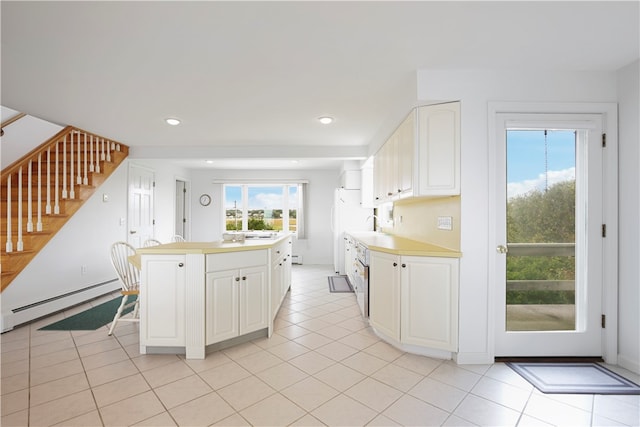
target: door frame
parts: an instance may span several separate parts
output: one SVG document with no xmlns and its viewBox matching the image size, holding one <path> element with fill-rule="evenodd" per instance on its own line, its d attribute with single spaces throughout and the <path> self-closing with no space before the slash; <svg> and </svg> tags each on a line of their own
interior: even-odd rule
<svg viewBox="0 0 640 427">
<path fill-rule="evenodd" d="M 606 134 L 606 148 L 603 152 L 603 221 L 606 225 L 607 231 L 602 243 L 603 259 L 602 311 L 606 318 L 606 328 L 602 329 L 602 356 L 606 363 L 617 364 L 618 324 L 618 203 L 618 123 L 616 103 L 552 103 L 508 102 L 488 102 L 488 163 L 489 169 L 488 183 L 489 205 L 488 240 L 489 244 L 488 251 L 488 351 L 490 358 L 495 359 L 495 355 L 496 299 L 498 273 L 496 267 L 498 254 L 495 249 L 499 243 L 496 236 L 497 225 L 495 220 L 498 208 L 497 191 L 498 174 L 505 173 L 497 170 L 497 147 L 501 142 L 496 138 L 497 115 L 501 113 L 546 114 L 602 114 L 603 130 Z"/>
<path fill-rule="evenodd" d="M 131 233 L 130 234 L 132 220 L 131 215 L 131 188 L 135 173 L 135 169 L 146 171 L 152 174 L 154 183 L 151 190 L 151 201 L 150 206 L 152 221 L 152 227 L 151 225 L 152 233 L 146 238 L 155 238 L 156 229 L 155 228 L 155 169 L 131 162 L 128 165 L 127 188 L 127 219 L 126 242 L 132 244 Z M 140 239 L 140 245 L 143 245 L 145 239 Z"/>
<path fill-rule="evenodd" d="M 184 184 L 183 205 L 183 210 L 184 218 L 183 229 L 184 231 L 182 237 L 189 241 L 191 232 L 191 185 L 190 180 L 180 176 L 175 176 L 174 181 L 174 191 L 175 195 L 174 202 L 174 234 L 178 234 L 176 228 L 178 224 L 178 208 L 180 204 L 177 193 L 176 193 L 178 182 L 182 182 Z"/>
</svg>

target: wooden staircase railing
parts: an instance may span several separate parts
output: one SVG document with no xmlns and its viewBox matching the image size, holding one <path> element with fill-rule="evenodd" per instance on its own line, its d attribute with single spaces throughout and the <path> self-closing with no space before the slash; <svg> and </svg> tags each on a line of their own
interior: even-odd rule
<svg viewBox="0 0 640 427">
<path fill-rule="evenodd" d="M 2 241 L 1 256 L 1 290 L 5 289 L 55 234 L 109 176 L 128 156 L 128 146 L 70 126 L 68 126 L 49 140 L 3 170 L 0 177 L 2 205 L 0 209 Z"/>
</svg>

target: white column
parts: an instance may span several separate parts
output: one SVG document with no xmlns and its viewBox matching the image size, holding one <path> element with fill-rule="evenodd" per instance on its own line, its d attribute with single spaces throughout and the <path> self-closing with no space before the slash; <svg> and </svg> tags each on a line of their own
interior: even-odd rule
<svg viewBox="0 0 640 427">
<path fill-rule="evenodd" d="M 28 178 L 27 197 L 27 232 L 33 232 L 32 209 L 32 160 L 29 160 L 28 165 L 27 180 Z M 19 184 L 22 185 L 22 183 Z"/>
<path fill-rule="evenodd" d="M 37 203 L 37 212 L 36 231 L 42 231 L 42 175 L 41 171 L 42 163 L 42 153 L 38 153 L 38 180 Z"/>
<path fill-rule="evenodd" d="M 67 140 L 67 136 L 65 135 L 63 139 L 63 147 L 62 154 L 63 152 L 62 174 L 62 194 L 61 192 L 62 199 L 66 199 L 68 197 L 67 190 L 67 181 L 66 164 Z M 56 180 L 58 175 L 56 170 Z"/>
<path fill-rule="evenodd" d="M 24 251 L 23 245 L 22 234 L 22 198 L 22 167 L 20 167 L 18 173 L 18 182 L 17 180 L 18 187 L 17 208 L 18 206 L 17 225 L 17 251 Z"/>
<path fill-rule="evenodd" d="M 48 147 L 47 152 L 47 198 L 45 210 L 45 214 L 50 215 L 51 213 L 51 176 L 50 178 L 51 172 L 51 147 Z"/>
<path fill-rule="evenodd" d="M 6 252 L 8 253 L 13 252 L 13 245 L 11 231 L 12 226 L 11 207 L 11 187 L 12 175 L 10 174 L 7 178 L 7 233 Z"/>
</svg>

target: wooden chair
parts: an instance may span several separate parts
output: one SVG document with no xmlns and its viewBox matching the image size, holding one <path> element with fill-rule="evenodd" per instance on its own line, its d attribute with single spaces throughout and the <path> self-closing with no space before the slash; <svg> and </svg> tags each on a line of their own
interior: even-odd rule
<svg viewBox="0 0 640 427">
<path fill-rule="evenodd" d="M 171 240 L 173 242 L 185 242 L 185 239 L 180 235 L 174 235 Z"/>
<path fill-rule="evenodd" d="M 130 262 L 129 257 L 135 254 L 135 249 L 126 242 L 120 241 L 114 243 L 111 247 L 111 262 L 121 282 L 121 288 L 122 300 L 112 322 L 108 335 L 112 335 L 118 321 L 139 322 L 138 310 L 139 308 L 139 290 L 140 276 L 139 269 Z M 122 317 L 123 311 L 133 306 L 134 309 L 132 317 Z M 127 302 L 129 296 L 136 296 L 136 301 Z"/>
<path fill-rule="evenodd" d="M 163 243 L 156 239 L 148 239 L 143 243 L 143 247 L 148 247 L 160 245 Z"/>
</svg>

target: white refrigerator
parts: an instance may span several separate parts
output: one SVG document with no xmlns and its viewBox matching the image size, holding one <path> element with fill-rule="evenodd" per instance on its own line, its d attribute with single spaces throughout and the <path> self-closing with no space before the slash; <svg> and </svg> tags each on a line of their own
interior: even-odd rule
<svg viewBox="0 0 640 427">
<path fill-rule="evenodd" d="M 361 190 L 355 190 L 339 188 L 334 191 L 334 204 L 332 210 L 332 226 L 334 246 L 334 271 L 342 275 L 346 274 L 344 262 L 345 257 L 344 248 L 345 250 L 344 232 L 361 232 L 373 230 L 373 208 L 363 208 L 361 202 Z"/>
</svg>

